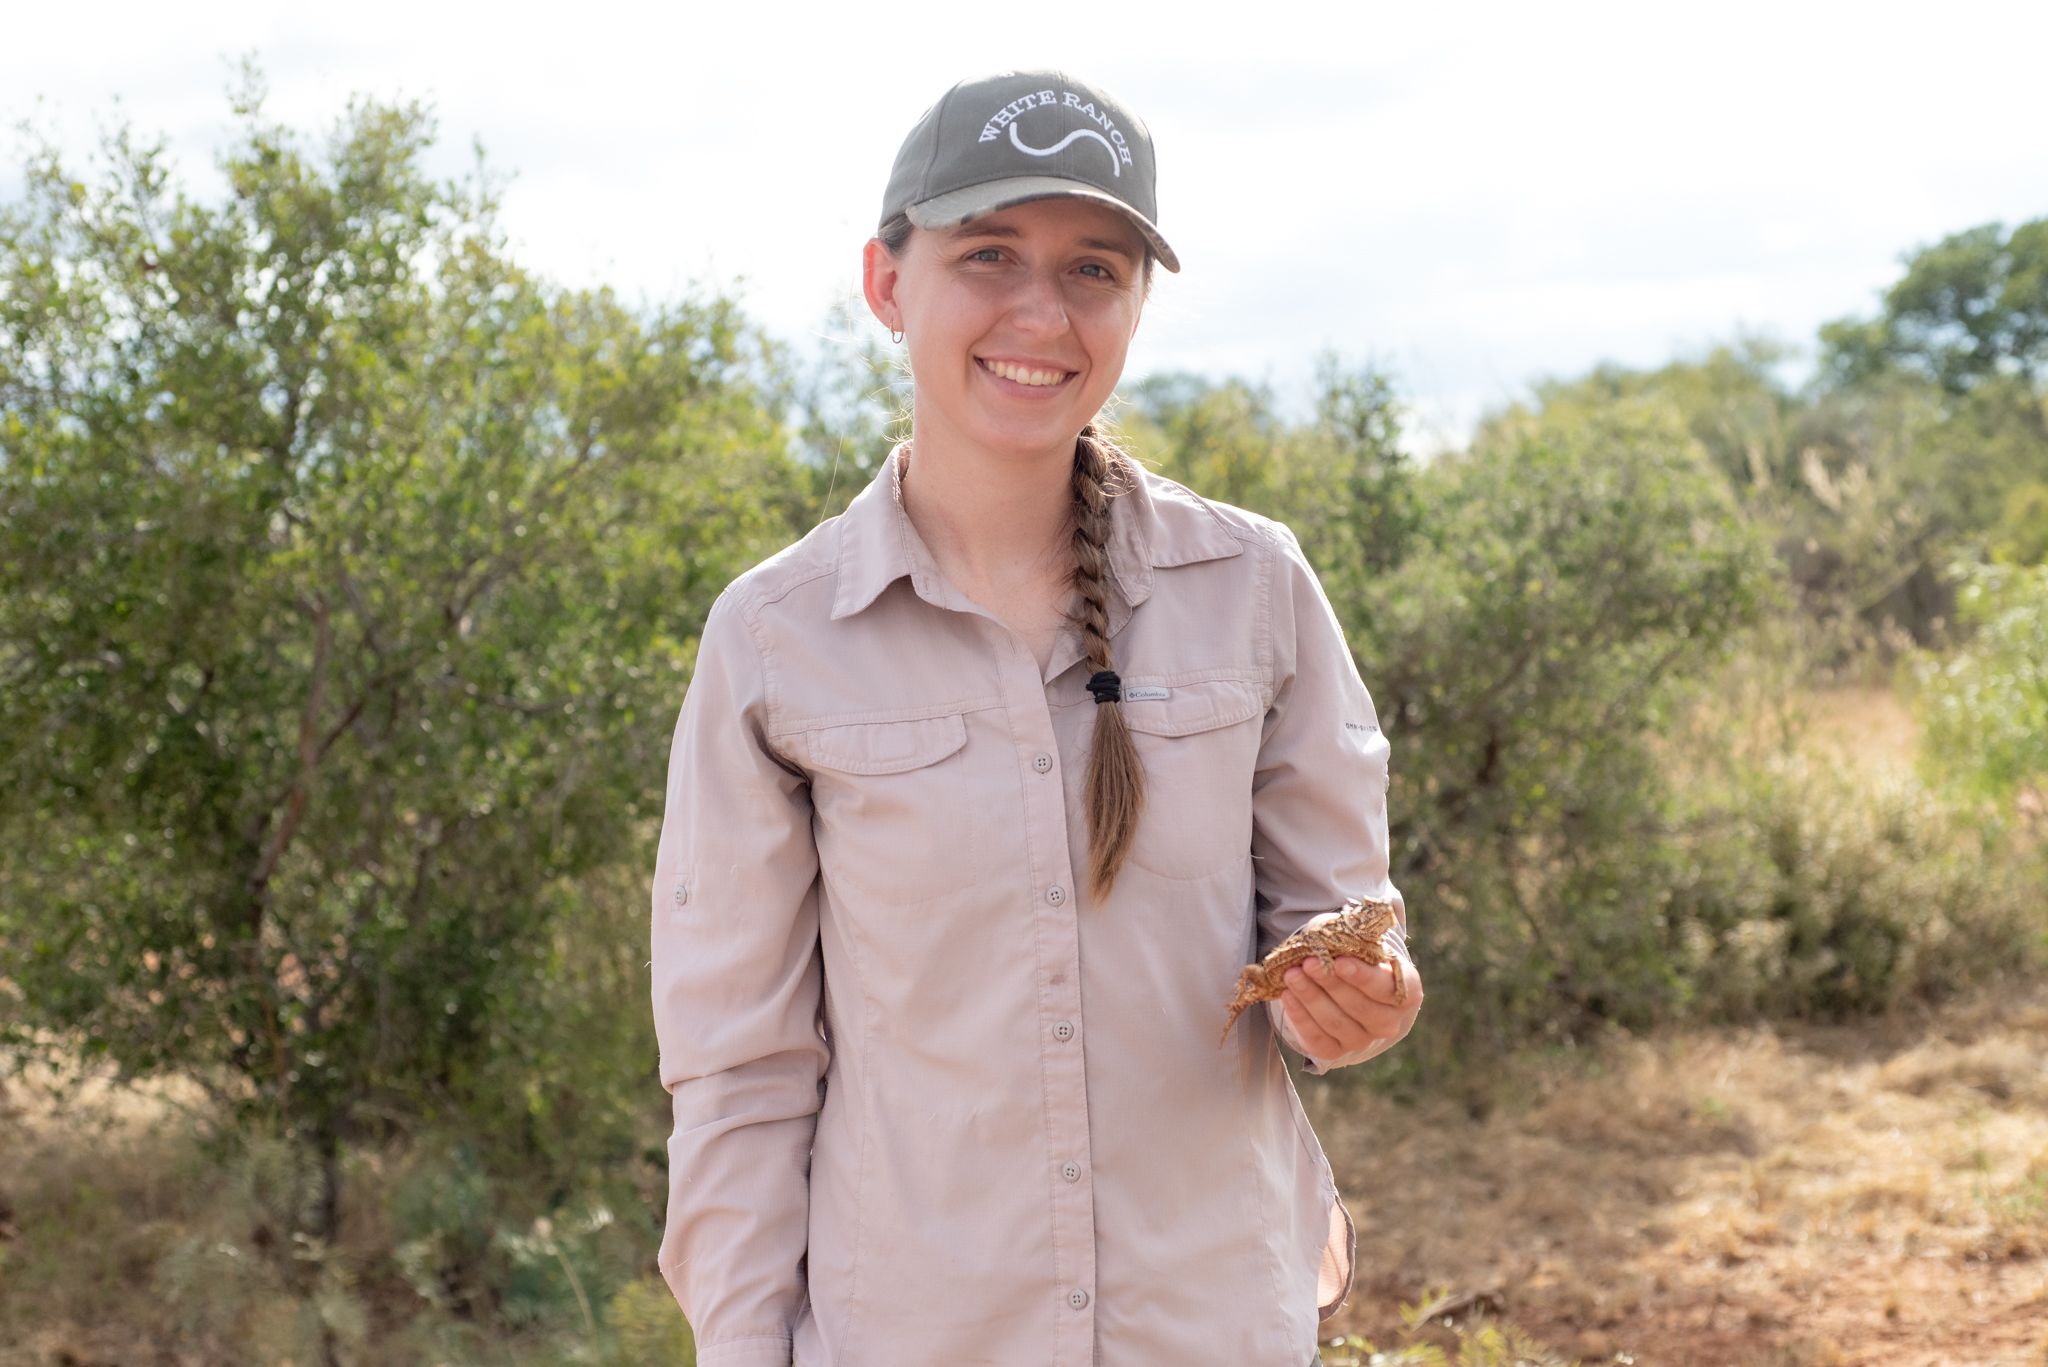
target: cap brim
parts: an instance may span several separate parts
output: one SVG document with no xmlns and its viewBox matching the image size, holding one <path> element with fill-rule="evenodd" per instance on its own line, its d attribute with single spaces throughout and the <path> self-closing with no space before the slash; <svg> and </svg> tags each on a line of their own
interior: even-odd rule
<svg viewBox="0 0 2048 1367">
<path fill-rule="evenodd" d="M 1181 269 L 1177 257 L 1153 223 L 1127 203 L 1092 186 L 1060 177 L 1038 176 L 994 180 L 943 194 L 909 206 L 904 212 L 914 226 L 930 230 L 950 229 L 982 214 L 1032 200 L 1053 197 L 1074 197 L 1090 200 L 1119 211 L 1138 228 L 1163 266 L 1176 274 Z"/>
</svg>

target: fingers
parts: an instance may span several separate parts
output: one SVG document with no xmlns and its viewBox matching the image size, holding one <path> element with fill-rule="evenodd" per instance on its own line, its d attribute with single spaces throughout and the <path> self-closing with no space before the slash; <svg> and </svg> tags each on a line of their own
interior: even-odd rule
<svg viewBox="0 0 2048 1367">
<path fill-rule="evenodd" d="M 1319 1057 L 1339 1056 L 1360 1048 L 1375 1039 L 1403 1037 L 1411 1025 L 1422 994 L 1421 982 L 1412 965 L 1398 957 L 1392 965 L 1371 965 L 1349 955 L 1334 959 L 1335 973 L 1326 972 L 1314 958 L 1287 972 L 1283 1008 L 1301 1043 Z M 1403 999 L 1397 1002 L 1396 981 Z"/>
<path fill-rule="evenodd" d="M 1304 1003 L 1304 998 L 1290 988 L 1280 999 L 1282 1008 L 1295 1039 L 1304 1052 L 1316 1058 L 1329 1059 L 1339 1058 L 1362 1045 L 1356 1044 L 1347 1045 L 1344 1039 L 1331 1034 L 1320 1025 Z"/>
<path fill-rule="evenodd" d="M 1409 1001 L 1420 996 L 1420 982 L 1406 958 L 1397 954 L 1390 963 L 1374 965 L 1353 956 L 1341 956 L 1332 960 L 1339 972 L 1334 982 L 1352 986 L 1369 998 L 1386 1004 L 1405 1007 Z"/>
<path fill-rule="evenodd" d="M 1388 995 L 1384 998 L 1405 1010 L 1418 1006 L 1423 996 L 1423 988 L 1419 973 L 1405 956 L 1397 955 L 1391 964 L 1368 973 L 1365 978 L 1366 990 L 1372 995 L 1374 985 L 1383 985 Z"/>
</svg>

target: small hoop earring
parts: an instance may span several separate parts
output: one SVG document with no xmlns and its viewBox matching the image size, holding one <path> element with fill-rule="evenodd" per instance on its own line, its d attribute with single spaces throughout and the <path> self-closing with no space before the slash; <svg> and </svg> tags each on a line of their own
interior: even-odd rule
<svg viewBox="0 0 2048 1367">
<path fill-rule="evenodd" d="M 891 339 L 893 344 L 900 344 L 903 340 L 904 334 L 901 330 L 892 329 L 890 333 Z"/>
</svg>

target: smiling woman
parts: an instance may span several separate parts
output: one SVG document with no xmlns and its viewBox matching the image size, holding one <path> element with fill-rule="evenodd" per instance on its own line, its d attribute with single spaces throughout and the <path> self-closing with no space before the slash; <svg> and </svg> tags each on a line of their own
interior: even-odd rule
<svg viewBox="0 0 2048 1367">
<path fill-rule="evenodd" d="M 1099 204 L 1065 197 L 1036 199 L 989 213 L 943 232 L 896 228 L 904 245 L 893 251 L 882 237 L 869 242 L 863 283 L 876 315 L 904 334 L 915 379 L 914 446 L 920 452 L 968 447 L 1041 468 L 1050 460 L 1071 460 L 1074 437 L 1101 410 L 1119 378 L 1144 302 L 1148 260 L 1143 239 L 1120 214 Z"/>
<path fill-rule="evenodd" d="M 1423 993 L 1405 949 L 1405 904 L 1387 877 L 1387 743 L 1329 602 L 1288 527 L 1151 474 L 1104 435 L 1097 418 L 1118 382 L 1157 267 L 1180 268 L 1158 227 L 1151 135 L 1128 107 L 1061 72 L 1031 72 L 961 83 L 931 108 L 901 146 L 861 269 L 869 307 L 906 344 L 914 383 L 912 433 L 844 512 L 733 581 L 709 614 L 675 734 L 654 887 L 653 988 L 662 1080 L 673 1097 L 669 1206 L 658 1262 L 696 1331 L 701 1364 L 840 1367 L 973 1361 L 1039 1367 L 1121 1362 L 1303 1363 L 1350 1286 L 1354 1231 L 1277 1045 L 1284 1039 L 1316 1073 L 1373 1057 L 1408 1033 Z M 1361 898 L 1392 903 L 1391 974 L 1347 956 L 1304 976 L 1216 1047 L 1240 968 Z"/>
</svg>

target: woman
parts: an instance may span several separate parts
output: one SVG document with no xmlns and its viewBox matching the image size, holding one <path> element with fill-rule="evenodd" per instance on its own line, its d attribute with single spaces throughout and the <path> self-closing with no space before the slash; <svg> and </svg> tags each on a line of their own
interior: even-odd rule
<svg viewBox="0 0 2048 1367">
<path fill-rule="evenodd" d="M 1119 378 L 1155 266 L 1179 267 L 1157 227 L 1151 138 L 1128 108 L 1063 73 L 1035 71 L 959 84 L 928 111 L 901 148 L 863 268 L 868 304 L 908 349 L 914 384 L 913 433 L 843 513 L 735 580 L 710 610 L 676 731 L 654 887 L 653 990 L 662 1079 L 675 1101 L 662 1270 L 694 1326 L 704 1366 L 1302 1364 L 1350 1284 L 1353 1230 L 1275 1043 L 1275 1030 L 1319 1072 L 1374 1056 L 1407 1033 L 1423 992 L 1402 944 L 1392 966 L 1299 969 L 1285 997 L 1216 1041 L 1236 973 L 1286 935 L 1358 896 L 1402 900 L 1387 876 L 1387 744 L 1328 602 L 1288 528 L 1143 471 L 1092 425 Z"/>
</svg>

